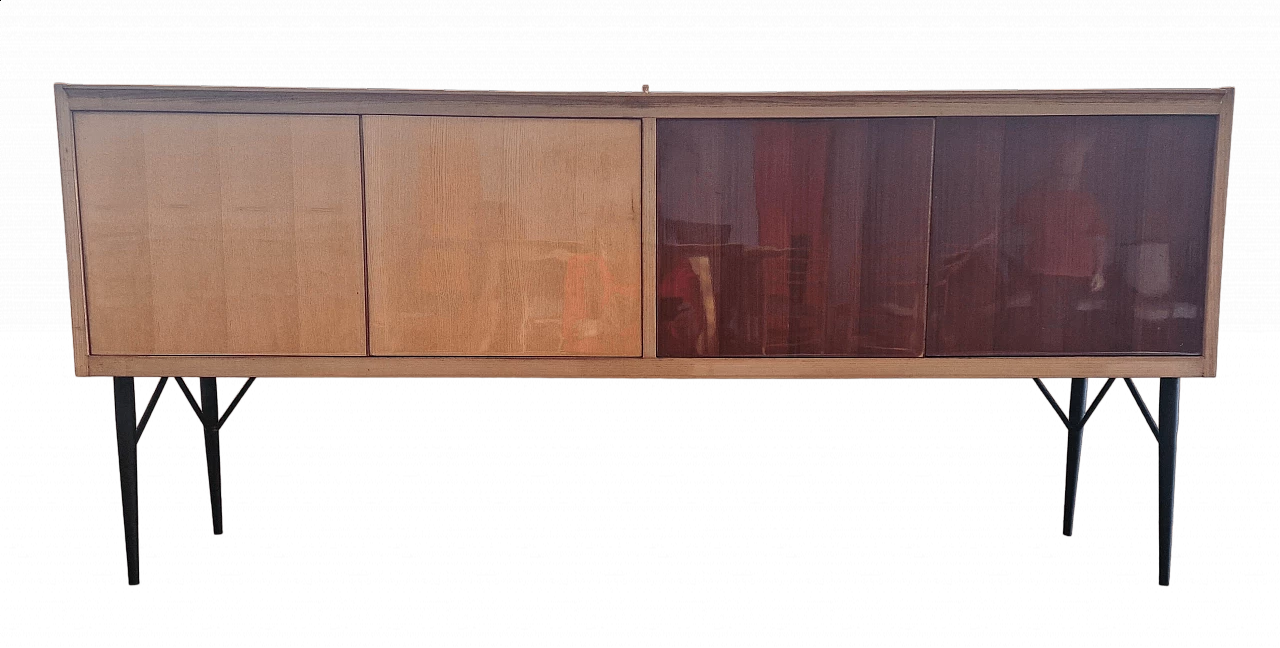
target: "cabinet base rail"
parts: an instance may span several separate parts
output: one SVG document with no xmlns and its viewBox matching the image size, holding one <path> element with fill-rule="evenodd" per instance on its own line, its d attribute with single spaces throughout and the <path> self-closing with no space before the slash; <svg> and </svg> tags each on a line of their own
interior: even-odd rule
<svg viewBox="0 0 1280 648">
<path fill-rule="evenodd" d="M 140 583 L 139 560 L 137 470 L 137 445 L 169 378 L 160 377 L 141 418 L 137 418 L 134 377 L 114 377 L 115 416 L 129 585 Z M 1159 480 L 1159 585 L 1169 585 L 1180 378 L 1160 378 L 1158 420 L 1152 416 L 1132 379 L 1122 378 L 1158 443 Z M 256 378 L 248 377 L 225 411 L 219 414 L 217 377 L 199 378 L 200 397 L 199 402 L 181 377 L 174 378 L 203 427 L 214 535 L 223 533 L 219 433 Z M 1072 378 L 1067 411 L 1063 410 L 1040 378 L 1033 378 L 1035 383 L 1068 431 L 1063 526 L 1063 535 L 1072 535 L 1084 427 L 1117 378 L 1108 378 L 1090 405 L 1088 401 L 1087 378 Z"/>
</svg>

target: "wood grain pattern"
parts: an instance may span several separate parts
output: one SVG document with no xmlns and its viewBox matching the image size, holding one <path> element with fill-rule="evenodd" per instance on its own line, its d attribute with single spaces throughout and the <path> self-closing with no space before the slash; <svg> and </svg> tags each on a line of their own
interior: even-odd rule
<svg viewBox="0 0 1280 648">
<path fill-rule="evenodd" d="M 1090 116 L 1078 117 L 938 118 L 930 268 L 929 355 L 1060 355 L 1162 353 L 1201 355 L 1205 322 L 1206 260 L 1208 256 L 1216 118 L 1212 116 Z"/>
<path fill-rule="evenodd" d="M 357 117 L 337 116 L 199 115 L 126 113 L 76 113 L 75 122 L 91 350 L 95 354 L 363 354 L 365 328 Z"/>
<path fill-rule="evenodd" d="M 926 274 L 933 119 L 835 120 L 659 120 L 659 290 L 659 356 L 668 357 L 812 355 L 845 356 L 919 356 L 923 354 Z"/>
<path fill-rule="evenodd" d="M 212 376 L 423 377 L 681 378 L 907 378 L 1154 377 L 1192 377 L 1201 375 L 1202 359 L 1188 356 L 944 358 L 584 358 L 323 357 L 234 357 L 90 356 L 90 375 L 137 376 L 191 375 Z"/>
<path fill-rule="evenodd" d="M 689 93 L 665 92 L 552 93 L 449 91 L 118 86 L 67 86 L 72 110 L 327 113 L 522 117 L 663 118 L 794 118 L 894 116 L 1084 114 L 1217 114 L 1224 89 L 1022 91 L 795 92 L 781 93 Z"/>
<path fill-rule="evenodd" d="M 74 123 L 64 86 L 59 84 L 54 87 L 56 117 L 59 152 L 70 301 L 74 367 L 76 376 L 87 376 L 89 371 L 88 364 L 89 349 L 85 294 L 79 196 L 78 196 Z"/>
<path fill-rule="evenodd" d="M 55 89 L 63 189 L 77 375 L 405 375 L 457 376 L 802 377 L 1194 376 L 1215 374 L 1222 243 L 1233 89 L 1155 90 L 797 93 L 540 93 L 57 85 Z M 1218 117 L 1204 306 L 1203 352 L 1201 356 L 1124 355 L 1083 357 L 861 358 L 652 359 L 648 358 L 439 358 L 140 355 L 131 357 L 91 355 L 84 297 L 85 271 L 76 178 L 75 115 L 91 110 L 135 112 L 433 115 L 590 118 L 609 117 L 654 119 L 672 117 L 747 118 L 1069 115 L 1212 115 Z"/>
<path fill-rule="evenodd" d="M 1216 135 L 1213 186 L 1211 223 L 1208 248 L 1208 267 L 1205 291 L 1205 322 L 1203 348 L 1204 376 L 1216 376 L 1223 247 L 1232 125 L 1235 89 L 1229 87 L 1221 102 Z"/>
<path fill-rule="evenodd" d="M 654 118 L 644 118 L 642 122 L 642 218 L 643 244 L 642 309 L 643 313 L 642 330 L 642 356 L 651 358 L 657 356 L 657 172 L 657 124 Z"/>
<path fill-rule="evenodd" d="M 369 254 L 371 351 L 374 355 L 639 356 L 641 352 L 641 129 L 639 120 L 571 120 L 369 116 L 364 118 Z"/>
</svg>

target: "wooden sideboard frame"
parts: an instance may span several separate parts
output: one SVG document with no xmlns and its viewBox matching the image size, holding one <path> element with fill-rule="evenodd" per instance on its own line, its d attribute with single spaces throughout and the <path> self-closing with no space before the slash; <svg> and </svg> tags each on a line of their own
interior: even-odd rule
<svg viewBox="0 0 1280 648">
<path fill-rule="evenodd" d="M 1222 254 L 1234 89 L 780 93 L 551 93 L 131 86 L 56 84 L 54 88 L 65 222 L 75 368 L 77 376 L 317 376 L 742 378 L 1039 377 L 1121 376 L 1134 377 L 1216 376 Z M 73 121 L 75 111 L 473 116 L 641 119 L 642 129 L 642 358 L 343 357 L 217 356 L 116 356 L 90 355 Z M 656 358 L 656 118 L 788 118 L 1082 115 L 1215 115 L 1218 119 L 1209 238 L 1203 355 L 1167 355 L 867 358 Z"/>
</svg>

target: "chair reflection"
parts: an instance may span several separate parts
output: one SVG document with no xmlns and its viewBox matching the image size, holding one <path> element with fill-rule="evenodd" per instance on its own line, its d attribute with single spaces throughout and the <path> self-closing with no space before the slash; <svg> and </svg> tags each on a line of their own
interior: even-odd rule
<svg viewBox="0 0 1280 648">
<path fill-rule="evenodd" d="M 439 302 L 451 301 L 443 289 L 475 295 L 457 311 L 413 314 L 412 318 L 432 317 L 442 320 L 438 326 L 450 326 L 474 348 L 486 352 L 523 353 L 531 349 L 556 349 L 563 354 L 588 355 L 606 350 L 601 339 L 608 330 L 638 335 L 639 322 L 612 322 L 612 307 L 638 290 L 638 286 L 619 281 L 602 256 L 578 241 L 514 239 L 490 239 L 443 243 L 438 246 L 454 252 L 427 255 L 422 258 L 424 276 L 451 276 L 453 282 L 428 286 Z M 443 258 L 452 258 L 450 268 L 440 268 Z"/>
</svg>

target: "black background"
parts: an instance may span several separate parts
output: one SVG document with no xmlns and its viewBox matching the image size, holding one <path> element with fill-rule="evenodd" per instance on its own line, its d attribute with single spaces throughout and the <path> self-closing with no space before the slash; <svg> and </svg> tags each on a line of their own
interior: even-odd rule
<svg viewBox="0 0 1280 648">
<path fill-rule="evenodd" d="M 551 588 L 592 592 L 655 590 L 693 599 L 727 587 L 741 593 L 832 592 L 847 600 L 871 592 L 1030 589 L 1046 592 L 1141 592 L 1153 588 L 1153 443 L 1119 385 L 1089 426 L 1080 486 L 1080 534 L 1068 545 L 1054 531 L 1062 501 L 1065 435 L 1030 384 L 600 384 L 267 384 L 260 384 L 224 431 L 225 536 L 212 539 L 198 425 L 171 387 L 142 443 L 143 590 L 165 593 L 235 593 L 250 590 L 375 590 L 413 588 L 450 595 L 505 593 L 543 595 Z M 109 555 L 118 558 L 116 588 L 125 592 L 119 490 L 105 482 L 112 413 L 110 382 L 75 382 L 59 393 L 50 413 L 67 439 L 69 493 L 62 500 L 84 549 L 63 558 L 72 587 L 110 582 Z M 570 83 L 548 83 L 542 78 L 319 79 L 213 82 L 209 85 L 491 88 L 534 90 L 635 90 L 645 81 L 655 90 L 883 90 L 887 88 L 1210 87 L 1239 85 L 1229 77 L 1131 79 L 1102 83 L 1063 76 L 975 83 L 860 74 L 799 83 L 794 74 L 701 79 L 584 76 Z M 1175 569 L 1177 586 L 1208 591 L 1239 575 L 1219 568 L 1221 535 L 1234 524 L 1227 505 L 1207 490 L 1236 451 L 1224 422 L 1226 379 L 1184 386 L 1188 471 L 1178 475 L 1178 548 L 1189 560 Z M 64 366 L 59 382 L 72 384 L 61 221 L 50 217 L 39 232 L 49 301 L 61 292 L 60 317 L 44 329 L 50 364 Z M 56 167 L 52 96 L 48 97 L 46 154 Z M 58 78 L 60 82 L 199 83 L 100 79 Z M 1240 122 L 1236 114 L 1234 174 L 1239 172 Z M 60 209 L 55 174 L 50 206 Z"/>
</svg>

